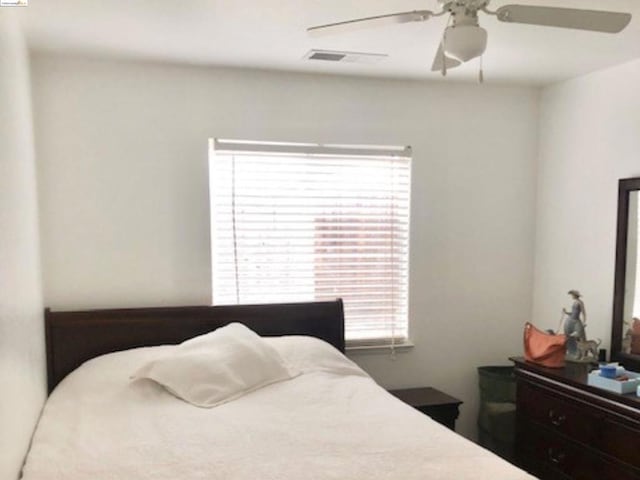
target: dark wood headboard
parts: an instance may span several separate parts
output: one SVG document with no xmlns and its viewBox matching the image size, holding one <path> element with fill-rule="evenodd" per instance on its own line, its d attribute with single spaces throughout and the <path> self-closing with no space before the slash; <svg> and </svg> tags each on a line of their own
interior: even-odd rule
<svg viewBox="0 0 640 480">
<path fill-rule="evenodd" d="M 69 311 L 57 311 L 45 310 L 48 385 L 49 393 L 69 373 L 88 360 L 103 354 L 138 347 L 180 343 L 189 338 L 206 333 L 233 322 L 243 323 L 262 336 L 297 335 L 310 335 L 324 340 L 345 352 L 343 305 L 341 299 L 329 302 L 253 305 L 171 307 Z"/>
</svg>

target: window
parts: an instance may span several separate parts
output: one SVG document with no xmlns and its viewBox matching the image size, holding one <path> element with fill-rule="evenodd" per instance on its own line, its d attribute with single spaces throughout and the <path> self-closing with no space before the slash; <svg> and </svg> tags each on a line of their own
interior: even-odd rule
<svg viewBox="0 0 640 480">
<path fill-rule="evenodd" d="M 343 299 L 345 311 L 345 332 L 348 345 L 369 344 L 391 344 L 406 341 L 408 334 L 408 269 L 411 153 L 409 148 L 332 146 L 305 144 L 284 144 L 211 140 L 210 152 L 211 226 L 213 304 L 266 303 Z"/>
</svg>

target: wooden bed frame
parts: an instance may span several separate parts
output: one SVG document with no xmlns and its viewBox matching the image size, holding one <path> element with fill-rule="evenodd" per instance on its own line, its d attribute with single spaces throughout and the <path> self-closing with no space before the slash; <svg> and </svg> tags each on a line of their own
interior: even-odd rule
<svg viewBox="0 0 640 480">
<path fill-rule="evenodd" d="M 253 305 L 171 307 L 69 311 L 57 311 L 45 310 L 45 321 L 48 385 L 49 393 L 69 373 L 88 360 L 103 354 L 138 347 L 180 343 L 187 339 L 213 330 L 232 322 L 243 323 L 262 336 L 297 335 L 310 335 L 324 340 L 345 352 L 343 305 L 341 299 L 329 302 Z"/>
</svg>

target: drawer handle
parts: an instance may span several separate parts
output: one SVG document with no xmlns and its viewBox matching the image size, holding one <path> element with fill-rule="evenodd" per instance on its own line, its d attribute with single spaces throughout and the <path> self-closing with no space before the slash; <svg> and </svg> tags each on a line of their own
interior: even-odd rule
<svg viewBox="0 0 640 480">
<path fill-rule="evenodd" d="M 548 452 L 548 457 L 550 462 L 556 465 L 563 463 L 566 457 L 566 455 L 561 451 L 557 451 L 552 448 L 549 448 L 547 454 Z"/>
<path fill-rule="evenodd" d="M 551 424 L 557 427 L 561 426 L 566 420 L 566 416 L 562 414 L 556 414 L 555 410 L 550 410 L 548 415 L 550 420 Z"/>
</svg>

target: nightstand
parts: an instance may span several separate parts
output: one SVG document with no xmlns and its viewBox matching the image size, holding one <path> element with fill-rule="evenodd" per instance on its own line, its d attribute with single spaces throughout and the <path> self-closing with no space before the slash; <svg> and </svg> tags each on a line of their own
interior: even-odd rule
<svg viewBox="0 0 640 480">
<path fill-rule="evenodd" d="M 405 403 L 415 408 L 440 423 L 455 431 L 455 422 L 459 414 L 459 407 L 463 402 L 434 388 L 428 387 L 394 390 L 390 390 L 389 392 Z"/>
</svg>

